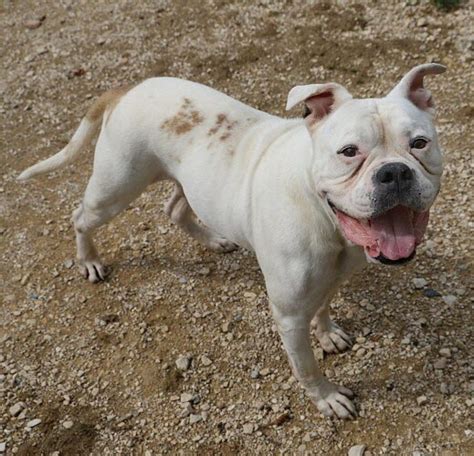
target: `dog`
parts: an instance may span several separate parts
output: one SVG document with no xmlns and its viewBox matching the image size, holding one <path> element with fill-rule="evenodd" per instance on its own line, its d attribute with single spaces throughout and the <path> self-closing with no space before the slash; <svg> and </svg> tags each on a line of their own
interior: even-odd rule
<svg viewBox="0 0 474 456">
<path fill-rule="evenodd" d="M 294 374 L 323 415 L 350 418 L 356 415 L 352 391 L 329 382 L 319 370 L 310 344 L 310 329 L 312 324 L 322 348 L 328 353 L 344 351 L 351 346 L 351 339 L 329 316 L 329 304 L 340 284 L 369 262 L 390 265 L 405 263 L 413 258 L 427 226 L 429 211 L 439 191 L 443 162 L 433 120 L 434 105 L 430 91 L 424 87 L 424 76 L 444 73 L 445 66 L 433 63 L 416 66 L 383 98 L 354 99 L 344 87 L 336 83 L 313 84 L 294 87 L 288 94 L 287 111 L 301 103 L 307 108 L 305 118 L 282 118 L 255 109 L 204 85 L 174 78 L 151 78 L 130 89 L 117 89 L 105 93 L 91 107 L 66 147 L 55 155 L 25 170 L 17 179 L 22 180 L 57 169 L 73 162 L 101 129 L 95 149 L 94 168 L 82 202 L 73 214 L 78 259 L 84 275 L 92 282 L 104 280 L 106 272 L 93 243 L 92 232 L 122 211 L 153 182 L 172 179 L 175 189 L 165 208 L 171 220 L 199 242 L 218 252 L 229 252 L 240 246 L 255 253 L 265 279 L 271 310 Z"/>
</svg>

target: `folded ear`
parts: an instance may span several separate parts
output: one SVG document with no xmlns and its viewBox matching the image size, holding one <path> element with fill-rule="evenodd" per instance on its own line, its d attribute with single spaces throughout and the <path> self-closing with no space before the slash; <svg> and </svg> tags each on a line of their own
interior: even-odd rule
<svg viewBox="0 0 474 456">
<path fill-rule="evenodd" d="M 352 99 L 352 95 L 342 86 L 336 83 L 327 83 L 325 84 L 314 84 L 301 86 L 297 86 L 291 89 L 288 95 L 286 110 L 289 110 L 299 103 L 304 102 L 308 110 L 308 114 L 305 118 L 309 125 L 321 119 L 337 108 L 346 101 Z"/>
<path fill-rule="evenodd" d="M 420 109 L 431 112 L 433 111 L 434 105 L 433 99 L 430 91 L 424 88 L 423 82 L 425 76 L 439 74 L 446 72 L 446 67 L 439 64 L 432 63 L 417 66 L 408 72 L 391 92 L 386 97 L 400 97 L 408 99 Z"/>
</svg>

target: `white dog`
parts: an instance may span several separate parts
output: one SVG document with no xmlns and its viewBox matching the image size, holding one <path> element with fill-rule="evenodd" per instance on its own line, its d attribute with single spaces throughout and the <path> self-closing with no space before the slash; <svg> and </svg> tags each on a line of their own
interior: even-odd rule
<svg viewBox="0 0 474 456">
<path fill-rule="evenodd" d="M 343 351 L 351 345 L 350 337 L 329 318 L 329 304 L 339 285 L 367 262 L 398 264 L 410 260 L 422 238 L 428 221 L 428 212 L 439 190 L 442 170 L 442 158 L 432 117 L 434 109 L 430 92 L 423 87 L 423 76 L 445 72 L 445 68 L 437 63 L 414 67 L 387 96 L 380 99 L 353 99 L 345 88 L 335 83 L 296 86 L 289 92 L 287 109 L 305 102 L 305 119 L 284 119 L 254 109 L 203 85 L 173 78 L 152 78 L 133 88 L 107 92 L 92 106 L 67 146 L 54 156 L 31 167 L 19 176 L 20 181 L 57 169 L 74 161 L 101 128 L 95 151 L 94 170 L 81 204 L 73 215 L 79 261 L 86 277 L 93 282 L 104 279 L 104 269 L 91 237 L 93 231 L 123 210 L 153 182 L 168 179 L 175 181 L 175 190 L 165 209 L 171 219 L 197 240 L 216 251 L 229 252 L 238 245 L 255 252 L 265 278 L 271 308 L 294 374 L 323 415 L 347 418 L 356 414 L 349 389 L 329 382 L 318 369 L 310 344 L 310 324 L 312 320 L 320 343 L 326 352 Z"/>
</svg>

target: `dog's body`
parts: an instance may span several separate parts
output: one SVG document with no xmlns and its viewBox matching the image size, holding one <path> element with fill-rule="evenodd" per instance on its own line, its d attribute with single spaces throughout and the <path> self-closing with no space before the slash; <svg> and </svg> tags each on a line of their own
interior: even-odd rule
<svg viewBox="0 0 474 456">
<path fill-rule="evenodd" d="M 350 338 L 329 319 L 329 303 L 340 283 L 365 264 L 366 260 L 397 263 L 412 257 L 426 227 L 428 210 L 438 192 L 441 169 L 441 157 L 430 118 L 431 99 L 422 84 L 424 75 L 443 71 L 439 65 L 425 65 L 413 69 L 387 98 L 378 100 L 353 100 L 341 86 L 331 84 L 297 87 L 290 92 L 288 106 L 305 101 L 309 112 L 307 119 L 282 119 L 254 109 L 208 87 L 174 78 L 156 78 L 148 80 L 128 91 L 112 91 L 102 96 L 89 111 L 69 144 L 60 153 L 22 173 L 20 180 L 57 168 L 72 161 L 103 124 L 96 148 L 93 173 L 81 204 L 73 216 L 77 238 L 78 256 L 85 274 L 92 282 L 104 279 L 104 270 L 92 241 L 91 232 L 124 209 L 150 184 L 159 180 L 172 179 L 176 190 L 165 208 L 171 219 L 199 241 L 218 251 L 230 251 L 237 245 L 254 251 L 264 275 L 273 314 L 295 375 L 323 414 L 348 417 L 355 413 L 348 389 L 334 385 L 322 376 L 316 364 L 309 339 L 310 321 L 314 322 L 318 339 L 326 352 L 342 351 L 350 346 Z M 426 159 L 418 156 L 400 140 L 401 134 L 427 139 L 431 145 Z M 329 151 L 333 142 L 338 144 L 337 152 Z M 195 213 L 204 225 L 194 220 Z"/>
</svg>

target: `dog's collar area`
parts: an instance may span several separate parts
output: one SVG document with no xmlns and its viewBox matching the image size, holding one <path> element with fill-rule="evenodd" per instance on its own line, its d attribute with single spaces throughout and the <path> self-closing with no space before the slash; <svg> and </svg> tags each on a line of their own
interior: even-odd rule
<svg viewBox="0 0 474 456">
<path fill-rule="evenodd" d="M 373 257 L 373 259 L 378 261 L 383 264 L 388 265 L 401 265 L 407 263 L 413 259 L 416 253 L 416 250 L 413 250 L 413 251 L 408 257 L 404 258 L 400 258 L 396 260 L 392 260 L 386 257 L 382 254 L 380 254 L 376 257 Z"/>
</svg>

